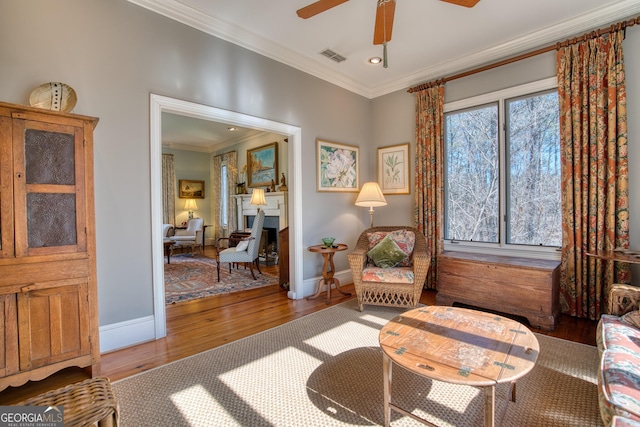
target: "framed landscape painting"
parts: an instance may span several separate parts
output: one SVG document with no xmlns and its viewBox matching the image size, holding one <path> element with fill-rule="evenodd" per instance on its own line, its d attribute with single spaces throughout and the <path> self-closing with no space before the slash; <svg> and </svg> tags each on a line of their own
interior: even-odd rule
<svg viewBox="0 0 640 427">
<path fill-rule="evenodd" d="M 409 179 L 409 143 L 398 145 L 378 148 L 378 183 L 380 186 L 383 194 L 410 194 Z"/>
<path fill-rule="evenodd" d="M 204 188 L 205 182 L 201 180 L 179 180 L 179 198 L 195 198 L 204 199 L 205 197 Z"/>
<path fill-rule="evenodd" d="M 248 186 L 253 188 L 258 187 L 264 187 L 271 186 L 273 180 L 274 184 L 278 179 L 278 144 L 276 142 L 248 150 L 247 151 L 247 176 Z"/>
<path fill-rule="evenodd" d="M 359 192 L 359 147 L 317 139 L 317 191 L 354 192 Z"/>
</svg>

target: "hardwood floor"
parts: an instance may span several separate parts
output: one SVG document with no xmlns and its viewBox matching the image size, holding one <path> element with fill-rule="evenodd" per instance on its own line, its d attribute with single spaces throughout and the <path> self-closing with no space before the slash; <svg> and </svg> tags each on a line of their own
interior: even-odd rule
<svg viewBox="0 0 640 427">
<path fill-rule="evenodd" d="M 289 300 L 286 290 L 277 285 L 234 293 L 215 296 L 167 306 L 167 336 L 161 339 L 103 354 L 101 358 L 101 374 L 115 381 L 254 334 L 326 308 L 325 295 L 313 300 Z M 30 383 L 18 388 L 9 388 L 0 393 L 0 405 L 9 405 L 46 391 L 88 378 L 88 374 L 80 369 L 71 368 L 59 372 L 44 380 Z M 532 329 L 537 332 L 594 346 L 596 322 L 562 315 L 555 331 L 547 333 Z M 329 307 L 356 297 L 354 288 L 351 284 L 342 286 L 343 290 L 351 292 L 353 296 L 345 296 L 337 292 L 332 292 Z M 435 291 L 423 291 L 421 302 L 428 305 L 435 304 Z M 260 268 L 277 275 L 277 265 Z M 208 249 L 205 254 L 211 255 Z"/>
</svg>

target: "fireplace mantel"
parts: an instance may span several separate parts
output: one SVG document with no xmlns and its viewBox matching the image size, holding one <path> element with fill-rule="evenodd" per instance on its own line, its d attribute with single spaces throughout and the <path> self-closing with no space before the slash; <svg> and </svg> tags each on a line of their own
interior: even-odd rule
<svg viewBox="0 0 640 427">
<path fill-rule="evenodd" d="M 279 230 L 285 229 L 288 225 L 287 192 L 265 192 L 266 206 L 262 206 L 261 209 L 265 212 L 265 216 L 277 216 L 279 219 Z M 238 228 L 241 229 L 246 227 L 246 216 L 254 216 L 257 214 L 257 210 L 256 206 L 250 205 L 251 194 L 233 195 L 236 200 L 237 208 Z"/>
</svg>

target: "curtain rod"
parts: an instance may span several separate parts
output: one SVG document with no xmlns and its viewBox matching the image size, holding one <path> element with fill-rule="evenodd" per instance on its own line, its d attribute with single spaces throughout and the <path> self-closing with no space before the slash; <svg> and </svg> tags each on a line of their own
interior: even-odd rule
<svg viewBox="0 0 640 427">
<path fill-rule="evenodd" d="M 525 59 L 555 50 L 580 42 L 594 38 L 616 31 L 622 30 L 635 25 L 640 25 L 640 15 L 637 18 L 621 21 L 606 28 L 595 30 L 584 34 L 583 36 L 577 37 L 560 42 L 503 60 L 457 74 L 439 79 L 434 81 L 424 83 L 410 88 L 407 92 L 412 93 L 443 84 L 450 81 L 465 77 L 495 68 Z"/>
</svg>

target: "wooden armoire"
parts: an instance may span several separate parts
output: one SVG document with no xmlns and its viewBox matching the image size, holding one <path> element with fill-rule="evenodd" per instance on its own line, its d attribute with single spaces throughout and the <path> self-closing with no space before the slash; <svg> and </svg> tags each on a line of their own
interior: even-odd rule
<svg viewBox="0 0 640 427">
<path fill-rule="evenodd" d="M 92 376 L 99 375 L 99 347 L 98 332 L 93 170 L 93 133 L 98 118 L 56 112 L 0 102 L 0 386 L 0 391 L 9 386 L 18 386 L 30 380 L 40 380 L 61 369 L 72 366 L 90 367 Z"/>
</svg>

